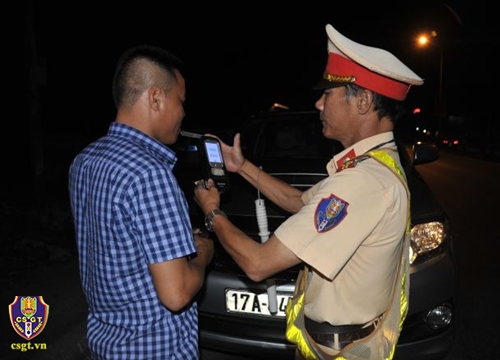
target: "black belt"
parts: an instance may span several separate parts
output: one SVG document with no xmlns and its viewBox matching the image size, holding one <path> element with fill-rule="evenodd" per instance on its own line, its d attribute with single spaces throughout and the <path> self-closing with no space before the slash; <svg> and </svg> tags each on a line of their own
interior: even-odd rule
<svg viewBox="0 0 500 360">
<path fill-rule="evenodd" d="M 369 335 L 376 327 L 375 321 L 370 325 L 363 328 L 364 325 L 349 325 L 333 326 L 326 322 L 319 323 L 304 316 L 305 322 L 305 328 L 313 340 L 322 345 L 339 350 L 343 348 L 354 341 L 361 339 Z M 338 347 L 335 346 L 335 336 L 338 335 Z"/>
</svg>

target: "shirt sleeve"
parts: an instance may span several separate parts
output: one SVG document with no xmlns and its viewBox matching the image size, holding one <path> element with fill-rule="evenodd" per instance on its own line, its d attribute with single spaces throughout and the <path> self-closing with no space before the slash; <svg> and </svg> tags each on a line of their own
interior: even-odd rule
<svg viewBox="0 0 500 360">
<path fill-rule="evenodd" d="M 367 238 L 383 217 L 393 201 L 387 186 L 371 173 L 359 168 L 355 168 L 336 173 L 319 183 L 308 192 L 309 201 L 300 211 L 289 218 L 275 231 L 275 235 L 301 259 L 331 280 L 335 277 L 360 246 Z"/>
<path fill-rule="evenodd" d="M 175 177 L 168 168 L 154 168 L 136 180 L 134 191 L 133 206 L 136 210 L 135 217 L 136 234 L 139 245 L 143 250 L 148 263 L 155 263 L 178 258 L 191 254 L 196 251 L 193 238 L 187 203 L 183 193 L 179 186 Z"/>
</svg>

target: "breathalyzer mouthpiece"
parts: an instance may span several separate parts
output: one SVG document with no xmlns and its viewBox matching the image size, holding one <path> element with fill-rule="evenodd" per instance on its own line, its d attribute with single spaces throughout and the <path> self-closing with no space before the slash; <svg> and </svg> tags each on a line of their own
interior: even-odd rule
<svg viewBox="0 0 500 360">
<path fill-rule="evenodd" d="M 180 135 L 185 137 L 196 138 L 201 138 L 204 136 L 201 134 L 195 133 L 182 130 L 181 129 Z"/>
</svg>

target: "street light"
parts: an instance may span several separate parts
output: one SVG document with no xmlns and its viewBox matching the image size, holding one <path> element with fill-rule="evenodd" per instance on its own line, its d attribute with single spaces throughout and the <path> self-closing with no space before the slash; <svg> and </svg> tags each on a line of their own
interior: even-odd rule
<svg viewBox="0 0 500 360">
<path fill-rule="evenodd" d="M 437 131 L 440 131 L 441 127 L 442 121 L 445 115 L 445 107 L 443 95 L 443 73 L 444 53 L 443 48 L 437 39 L 438 35 L 436 31 L 434 30 L 427 33 L 423 33 L 418 36 L 416 40 L 417 46 L 422 48 L 431 46 L 437 44 L 439 47 L 440 58 L 439 63 L 439 75 L 437 109 L 436 114 L 438 121 Z"/>
</svg>

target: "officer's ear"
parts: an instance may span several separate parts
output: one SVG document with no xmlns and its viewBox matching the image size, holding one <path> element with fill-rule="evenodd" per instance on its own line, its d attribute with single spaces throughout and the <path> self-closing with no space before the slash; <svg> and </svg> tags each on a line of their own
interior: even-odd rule
<svg viewBox="0 0 500 360">
<path fill-rule="evenodd" d="M 357 106 L 358 110 L 361 114 L 365 114 L 371 109 L 373 102 L 373 95 L 372 91 L 366 89 L 362 89 L 357 95 Z"/>
</svg>

